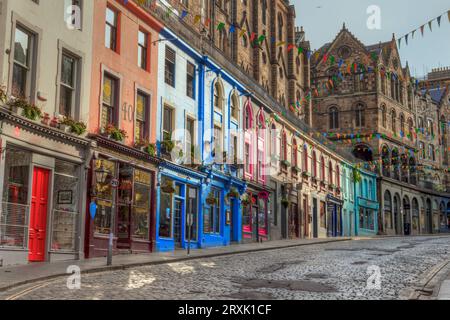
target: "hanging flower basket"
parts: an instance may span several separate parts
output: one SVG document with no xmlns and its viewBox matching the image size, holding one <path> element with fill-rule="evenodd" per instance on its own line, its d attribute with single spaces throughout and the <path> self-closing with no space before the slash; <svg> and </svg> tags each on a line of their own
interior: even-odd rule
<svg viewBox="0 0 450 320">
<path fill-rule="evenodd" d="M 214 196 L 214 194 L 210 193 L 206 199 L 206 203 L 211 206 L 215 205 L 217 204 L 217 200 Z"/>
<path fill-rule="evenodd" d="M 237 198 L 239 197 L 239 193 L 237 189 L 233 187 L 234 188 L 231 188 L 227 195 L 230 198 Z"/>
<path fill-rule="evenodd" d="M 250 203 L 249 195 L 247 193 L 243 195 L 242 194 L 241 200 L 241 204 L 244 206 L 248 206 Z"/>
<path fill-rule="evenodd" d="M 175 192 L 175 187 L 174 189 L 173 182 L 171 181 L 167 181 L 161 186 L 161 190 L 165 193 L 172 194 Z"/>
<path fill-rule="evenodd" d="M 289 206 L 290 203 L 288 199 L 283 199 L 282 198 L 281 203 L 285 209 Z"/>
</svg>

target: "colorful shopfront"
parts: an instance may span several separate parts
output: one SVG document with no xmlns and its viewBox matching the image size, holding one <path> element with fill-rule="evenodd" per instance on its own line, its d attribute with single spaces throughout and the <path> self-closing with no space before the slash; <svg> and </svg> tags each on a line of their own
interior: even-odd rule
<svg viewBox="0 0 450 320">
<path fill-rule="evenodd" d="M 112 226 L 114 235 L 113 254 L 124 253 L 141 253 L 152 252 L 154 247 L 154 221 L 155 173 L 158 160 L 141 151 L 123 145 L 110 148 L 104 147 L 117 145 L 100 136 L 95 137 L 99 146 L 94 153 L 91 163 L 90 174 L 90 191 L 88 197 L 86 219 L 85 254 L 87 258 L 106 256 L 109 236 Z M 117 147 L 122 150 L 118 153 Z"/>
<path fill-rule="evenodd" d="M 269 203 L 270 199 L 269 198 L 270 194 L 268 191 L 258 188 L 258 186 L 250 183 L 246 192 L 242 198 L 242 230 L 243 242 L 260 242 L 269 240 L 269 221 L 268 217 Z"/>
<path fill-rule="evenodd" d="M 342 209 L 343 201 L 337 198 L 330 194 L 328 194 L 326 200 L 327 198 L 326 206 L 327 204 L 327 237 L 338 237 L 342 236 Z"/>
<path fill-rule="evenodd" d="M 79 240 L 83 234 L 82 224 L 84 208 L 84 195 L 85 185 L 84 158 L 89 144 L 88 140 L 39 123 L 27 120 L 20 116 L 11 114 L 1 108 L 0 115 L 2 130 L 0 137 L 0 175 L 1 179 L 0 190 L 2 197 L 0 212 L 0 265 L 6 266 L 34 262 L 69 260 L 82 258 L 82 244 Z"/>
<path fill-rule="evenodd" d="M 158 193 L 157 219 L 158 231 L 156 237 L 157 251 L 171 251 L 176 249 L 201 248 L 228 245 L 232 242 L 240 243 L 242 238 L 241 227 L 240 195 L 245 187 L 243 183 L 229 176 L 203 168 L 197 171 L 168 162 L 163 162 L 160 166 L 158 181 Z"/>
</svg>

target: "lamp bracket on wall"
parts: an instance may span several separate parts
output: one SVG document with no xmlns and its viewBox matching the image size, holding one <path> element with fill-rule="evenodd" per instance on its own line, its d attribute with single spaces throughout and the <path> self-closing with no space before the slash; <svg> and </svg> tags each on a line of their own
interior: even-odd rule
<svg viewBox="0 0 450 320">
<path fill-rule="evenodd" d="M 179 40 L 176 36 L 175 38 L 165 39 L 159 39 L 152 42 L 152 43 L 155 47 L 156 43 L 167 41 L 170 41 Z"/>
</svg>

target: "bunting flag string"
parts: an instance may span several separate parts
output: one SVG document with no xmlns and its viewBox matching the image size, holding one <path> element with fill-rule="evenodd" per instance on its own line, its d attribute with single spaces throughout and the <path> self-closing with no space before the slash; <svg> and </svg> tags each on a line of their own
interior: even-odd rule
<svg viewBox="0 0 450 320">
<path fill-rule="evenodd" d="M 441 27 L 442 15 L 443 17 L 446 13 L 450 24 L 450 10 L 448 10 L 448 11 L 441 14 L 437 17 L 431 20 L 417 28 L 409 32 L 403 36 L 399 38 L 398 39 L 398 44 L 400 48 L 402 40 L 402 39 L 406 39 L 405 40 L 406 45 L 408 45 L 408 38 L 410 34 L 412 39 L 414 39 L 415 33 L 416 31 L 420 29 L 420 30 L 422 37 L 424 37 L 425 31 L 425 27 L 428 23 L 428 25 L 430 32 L 433 32 L 433 21 L 437 21 L 438 28 L 439 27 Z"/>
</svg>

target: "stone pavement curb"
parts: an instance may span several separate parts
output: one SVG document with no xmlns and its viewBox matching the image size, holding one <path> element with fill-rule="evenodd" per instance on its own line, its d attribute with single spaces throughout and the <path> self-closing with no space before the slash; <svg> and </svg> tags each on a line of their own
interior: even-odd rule
<svg viewBox="0 0 450 320">
<path fill-rule="evenodd" d="M 246 249 L 244 248 L 240 249 L 236 247 L 222 247 L 214 249 L 200 249 L 192 252 L 191 256 L 157 256 L 153 254 L 143 255 L 134 255 L 138 259 L 144 259 L 138 262 L 119 263 L 111 266 L 101 265 L 94 265 L 90 266 L 89 262 L 95 259 L 78 260 L 50 263 L 40 265 L 41 271 L 45 270 L 45 266 L 50 268 L 60 266 L 55 271 L 45 275 L 37 276 L 18 280 L 14 281 L 3 281 L 3 283 L 0 275 L 0 293 L 23 285 L 54 279 L 63 276 L 68 276 L 67 270 L 67 266 L 72 265 L 81 265 L 86 264 L 86 266 L 80 266 L 81 274 L 89 274 L 110 271 L 123 270 L 137 267 L 163 264 L 217 257 L 265 251 L 286 249 L 305 246 L 316 245 L 348 241 L 352 241 L 354 238 L 335 238 L 331 239 L 320 239 L 313 241 L 303 241 L 299 243 L 293 243 L 290 240 L 277 242 L 287 242 L 291 244 L 279 245 L 277 246 L 267 242 L 265 247 L 259 247 L 255 244 L 254 248 Z M 18 269 L 29 269 L 28 272 L 39 271 L 34 265 L 17 266 Z M 16 267 L 8 267 L 3 270 L 0 267 L 0 273 L 7 272 Z M 95 262 L 100 262 L 104 263 L 105 258 L 96 258 Z M 117 261 L 119 256 L 115 256 L 113 260 Z M 133 256 L 128 256 L 128 258 L 133 258 Z"/>
</svg>

